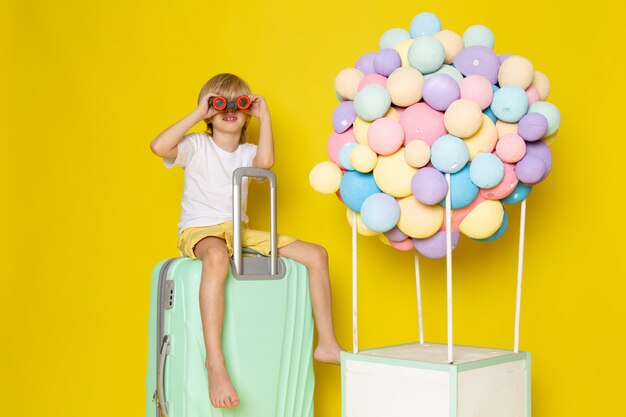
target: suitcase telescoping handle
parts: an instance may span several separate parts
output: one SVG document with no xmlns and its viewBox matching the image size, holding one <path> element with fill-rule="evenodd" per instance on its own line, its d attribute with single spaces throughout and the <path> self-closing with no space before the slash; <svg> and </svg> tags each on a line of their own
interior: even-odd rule
<svg viewBox="0 0 626 417">
<path fill-rule="evenodd" d="M 233 176 L 233 252 L 235 268 L 238 274 L 242 274 L 242 265 L 243 259 L 242 250 L 241 203 L 241 186 L 243 177 L 267 178 L 270 183 L 270 242 L 271 250 L 270 275 L 278 275 L 277 240 L 276 201 L 276 177 L 274 173 L 266 169 L 247 167 L 235 169 Z"/>
</svg>

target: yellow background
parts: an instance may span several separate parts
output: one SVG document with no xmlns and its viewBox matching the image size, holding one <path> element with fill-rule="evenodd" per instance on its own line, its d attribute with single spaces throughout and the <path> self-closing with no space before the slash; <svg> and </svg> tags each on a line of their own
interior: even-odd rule
<svg viewBox="0 0 626 417">
<path fill-rule="evenodd" d="M 558 139 L 552 146 L 555 167 L 547 181 L 534 189 L 528 203 L 521 348 L 533 353 L 533 411 L 535 417 L 615 416 L 623 398 L 625 297 L 622 205 L 624 153 L 623 124 L 623 20 L 616 1 L 580 4 L 534 0 L 510 4 L 500 1 L 289 2 L 127 1 L 3 1 L 0 10 L 1 241 L 0 286 L 0 394 L 3 416 L 143 415 L 150 271 L 158 260 L 174 256 L 183 172 L 167 169 L 147 148 L 151 138 L 193 109 L 198 89 L 212 75 L 225 71 L 237 73 L 267 98 L 273 116 L 279 184 L 279 231 L 322 244 L 330 251 L 336 331 L 343 347 L 351 348 L 350 233 L 343 206 L 335 197 L 316 194 L 307 183 L 311 166 L 327 158 L 326 143 L 336 102 L 332 80 L 341 69 L 352 66 L 361 54 L 377 48 L 380 35 L 391 27 L 407 28 L 413 16 L 422 10 L 437 13 L 446 28 L 461 33 L 471 24 L 485 23 L 496 34 L 496 52 L 525 55 L 552 80 L 551 101 L 561 109 L 563 120 Z M 454 256 L 455 341 L 460 344 L 512 348 L 519 205 L 509 209 L 511 228 L 500 241 L 486 244 L 463 238 Z M 412 254 L 394 251 L 373 238 L 360 238 L 361 348 L 415 341 L 417 336 Z M 422 260 L 426 340 L 445 343 L 445 261 Z M 339 367 L 316 365 L 316 416 L 339 417 L 341 408 Z M 266 228 L 265 188 L 257 187 L 250 193 L 252 225 Z"/>
</svg>

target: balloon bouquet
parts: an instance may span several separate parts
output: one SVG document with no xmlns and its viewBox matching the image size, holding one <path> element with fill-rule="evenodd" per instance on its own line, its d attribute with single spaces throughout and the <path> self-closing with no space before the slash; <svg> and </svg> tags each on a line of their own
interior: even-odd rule
<svg viewBox="0 0 626 417">
<path fill-rule="evenodd" d="M 328 140 L 329 161 L 319 163 L 310 172 L 310 183 L 316 191 L 326 194 L 336 193 L 347 207 L 350 222 L 355 211 L 358 233 L 367 236 L 378 236 L 383 242 L 400 250 L 416 250 L 428 258 L 440 258 L 446 255 L 446 228 L 451 228 L 452 248 L 456 247 L 460 233 L 480 241 L 495 241 L 506 231 L 508 223 L 505 206 L 523 201 L 535 185 L 546 179 L 552 167 L 551 144 L 560 125 L 560 111 L 547 100 L 550 90 L 549 80 L 525 57 L 493 52 L 495 40 L 491 30 L 482 25 L 471 26 L 460 36 L 451 30 L 443 30 L 440 20 L 433 13 L 420 13 L 412 20 L 409 31 L 397 28 L 389 30 L 381 36 L 379 52 L 368 52 L 358 59 L 355 66 L 339 72 L 334 82 L 335 92 L 340 101 L 332 115 L 333 130 Z M 446 196 L 450 190 L 451 219 L 449 225 L 445 218 Z"/>
</svg>

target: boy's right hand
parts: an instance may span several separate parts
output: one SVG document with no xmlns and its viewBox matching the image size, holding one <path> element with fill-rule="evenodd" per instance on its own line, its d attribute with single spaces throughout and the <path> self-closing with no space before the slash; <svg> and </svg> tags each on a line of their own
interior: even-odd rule
<svg viewBox="0 0 626 417">
<path fill-rule="evenodd" d="M 211 118 L 219 112 L 212 107 L 214 106 L 209 105 L 209 100 L 213 97 L 220 96 L 216 93 L 209 93 L 203 97 L 200 101 L 196 111 L 203 121 Z"/>
</svg>

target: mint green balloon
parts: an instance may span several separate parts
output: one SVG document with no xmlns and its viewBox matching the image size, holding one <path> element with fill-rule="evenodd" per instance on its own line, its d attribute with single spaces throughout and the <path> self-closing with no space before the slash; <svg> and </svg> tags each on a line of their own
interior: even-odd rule
<svg viewBox="0 0 626 417">
<path fill-rule="evenodd" d="M 542 114 L 546 118 L 548 122 L 548 129 L 544 137 L 549 136 L 553 134 L 559 129 L 561 121 L 561 117 L 559 109 L 553 104 L 548 102 L 542 101 L 537 101 L 530 106 L 527 113 L 533 113 L 533 112 Z"/>
<path fill-rule="evenodd" d="M 410 47 L 408 53 L 408 58 L 409 64 L 423 74 L 428 74 L 439 70 L 443 64 L 445 59 L 445 51 L 442 43 L 432 36 L 424 35 L 416 38 Z"/>
<path fill-rule="evenodd" d="M 411 35 L 407 30 L 399 28 L 388 29 L 380 38 L 379 45 L 380 49 L 393 48 L 399 43 L 405 40 L 411 39 Z"/>
<path fill-rule="evenodd" d="M 373 121 L 382 117 L 387 113 L 391 105 L 391 96 L 383 86 L 379 84 L 369 84 L 364 87 L 356 94 L 353 105 L 354 105 L 354 109 L 360 118 L 366 121 Z"/>
<path fill-rule="evenodd" d="M 483 25 L 472 25 L 463 33 L 462 37 L 465 48 L 478 45 L 487 47 L 493 49 L 495 42 L 495 37 L 493 32 L 487 27 Z"/>
<path fill-rule="evenodd" d="M 451 65 L 445 64 L 441 66 L 441 68 L 434 72 L 426 75 L 423 77 L 427 80 L 430 77 L 437 74 L 445 74 L 450 76 L 455 80 L 458 82 L 462 81 L 464 77 L 463 77 L 462 73 L 453 66 Z"/>
</svg>

